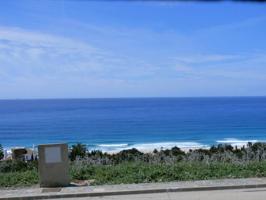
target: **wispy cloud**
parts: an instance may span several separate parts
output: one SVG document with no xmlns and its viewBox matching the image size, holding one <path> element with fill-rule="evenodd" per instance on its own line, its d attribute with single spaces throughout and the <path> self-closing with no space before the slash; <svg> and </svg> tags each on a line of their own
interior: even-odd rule
<svg viewBox="0 0 266 200">
<path fill-rule="evenodd" d="M 218 54 L 195 54 L 193 55 L 177 56 L 174 58 L 176 61 L 188 64 L 198 64 L 214 62 L 218 62 L 233 61 L 240 58 L 240 56 L 236 55 Z"/>
<path fill-rule="evenodd" d="M 72 37 L 65 37 L 48 33 L 13 27 L 0 27 L 0 93 L 10 96 L 14 95 L 32 97 L 41 97 L 50 96 L 54 97 L 67 96 L 77 97 L 88 96 L 123 96 L 123 94 L 145 96 L 154 96 L 159 95 L 164 96 L 179 95 L 190 96 L 204 94 L 206 88 L 210 93 L 220 95 L 217 89 L 242 87 L 244 95 L 246 89 L 252 83 L 251 89 L 266 80 L 265 73 L 266 55 L 265 51 L 236 52 L 229 52 L 223 53 L 202 48 L 199 41 L 194 43 L 193 37 L 197 38 L 197 32 L 195 35 L 181 36 L 174 32 L 158 32 L 150 30 L 122 28 L 96 27 L 89 28 L 84 26 L 83 32 L 90 33 L 92 28 L 95 38 L 99 32 L 99 38 L 105 38 L 101 44 L 111 42 L 107 39 L 113 39 L 111 45 L 98 45 L 89 36 L 85 41 Z M 119 43 L 119 47 L 112 48 L 112 44 Z M 228 89 L 231 94 L 235 94 L 233 90 Z M 182 51 L 185 47 L 189 51 Z"/>
<path fill-rule="evenodd" d="M 18 78 L 20 76 L 52 76 L 60 76 L 65 78 L 74 76 L 92 78 L 121 79 L 138 78 L 142 76 L 147 77 L 155 72 L 157 67 L 142 59 L 137 59 L 134 57 L 122 55 L 118 53 L 113 52 L 109 49 L 98 48 L 88 43 L 77 39 L 69 38 L 43 33 L 18 28 L 6 27 L 0 27 L 0 76 L 3 74 L 9 75 L 14 78 Z"/>
<path fill-rule="evenodd" d="M 0 59 L 1 63 L 5 63 L 5 65 L 2 64 L 1 68 L 13 68 L 21 72 L 23 71 L 26 72 L 27 68 L 34 71 L 42 69 L 44 73 L 51 71 L 55 72 L 59 69 L 68 71 L 71 64 L 73 68 L 81 66 L 74 66 L 86 57 L 87 67 L 94 67 L 88 63 L 94 62 L 98 61 L 102 57 L 104 53 L 97 49 L 79 41 L 57 36 L 30 31 L 25 30 L 17 28 L 0 27 Z"/>
<path fill-rule="evenodd" d="M 177 56 L 171 59 L 172 65 L 175 72 L 176 76 L 182 79 L 184 77 L 195 82 L 201 80 L 208 81 L 213 83 L 219 80 L 228 81 L 233 81 L 238 84 L 242 82 L 257 81 L 266 81 L 266 76 L 264 75 L 266 71 L 265 67 L 266 63 L 266 52 L 252 52 L 248 53 L 228 54 L 194 54 L 179 56 Z M 184 76 L 180 76 L 181 73 Z"/>
</svg>

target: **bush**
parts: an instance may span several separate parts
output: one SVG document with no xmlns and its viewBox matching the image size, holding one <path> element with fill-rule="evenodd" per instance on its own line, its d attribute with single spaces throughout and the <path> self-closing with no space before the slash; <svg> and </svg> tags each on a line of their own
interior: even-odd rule
<svg viewBox="0 0 266 200">
<path fill-rule="evenodd" d="M 237 178 L 260 177 L 264 177 L 266 174 L 266 162 L 252 162 L 248 164 L 217 163 L 208 164 L 200 162 L 195 162 L 191 163 L 187 162 L 179 162 L 171 165 L 165 164 L 152 164 L 141 162 L 124 162 L 123 164 L 113 165 L 91 165 L 80 162 L 76 163 L 71 166 L 71 171 L 72 179 L 86 180 L 90 179 L 94 180 L 93 184 L 97 185 L 106 184 L 126 184 L 137 183 L 160 182 L 176 181 L 195 180 L 220 179 L 223 178 Z"/>
<path fill-rule="evenodd" d="M 77 145 L 72 145 L 72 148 L 69 156 L 71 160 L 72 161 L 76 160 L 77 157 L 82 158 L 84 158 L 86 155 L 87 148 L 86 145 L 79 143 L 75 144 Z"/>
<path fill-rule="evenodd" d="M 11 187 L 26 186 L 30 186 L 38 183 L 39 179 L 38 180 L 38 175 L 37 170 L 27 170 L 29 171 L 19 172 L 14 172 L 4 173 L 0 173 L 0 187 Z"/>
<path fill-rule="evenodd" d="M 4 157 L 4 151 L 2 145 L 0 143 L 0 159 L 1 161 Z"/>
<path fill-rule="evenodd" d="M 7 160 L 5 161 L 1 161 L 0 164 L 0 173 L 17 172 L 25 172 L 25 171 L 37 169 L 38 162 L 37 161 L 27 162 L 27 163 L 23 161 Z"/>
</svg>

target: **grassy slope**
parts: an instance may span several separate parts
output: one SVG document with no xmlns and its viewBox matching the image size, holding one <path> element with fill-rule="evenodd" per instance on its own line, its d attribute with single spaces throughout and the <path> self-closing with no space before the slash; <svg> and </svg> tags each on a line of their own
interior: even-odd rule
<svg viewBox="0 0 266 200">
<path fill-rule="evenodd" d="M 16 172 L 0 173 L 0 187 L 13 187 L 26 186 L 30 186 L 38 183 L 38 175 L 37 170 L 27 170 L 29 171 L 20 172 Z"/>
<path fill-rule="evenodd" d="M 71 172 L 73 179 L 93 179 L 95 180 L 94 184 L 109 184 L 132 183 L 155 182 L 179 181 L 190 180 L 220 179 L 221 178 L 238 178 L 257 177 L 261 177 L 266 175 L 266 162 L 257 162 L 244 165 L 230 164 L 224 164 L 220 163 L 214 164 L 192 163 L 177 163 L 172 165 L 160 164 L 132 163 L 127 163 L 121 164 L 114 166 L 84 166 L 80 168 L 73 167 Z"/>
<path fill-rule="evenodd" d="M 72 165 L 70 171 L 72 179 L 77 179 L 82 180 L 91 179 L 95 179 L 94 185 L 105 184 L 135 183 L 152 182 L 159 182 L 187 180 L 202 180 L 209 179 L 232 178 L 236 178 L 259 177 L 266 176 L 266 161 L 261 162 L 251 162 L 247 164 L 217 163 L 213 163 L 209 164 L 193 162 L 194 163 L 182 162 L 170 165 L 164 164 L 153 164 L 130 162 L 132 163 L 124 163 L 112 166 L 100 165 Z M 10 172 L 0 173 L 0 187 L 28 186 L 33 185 L 38 183 L 38 175 L 36 169 L 31 169 L 19 172 Z"/>
</svg>

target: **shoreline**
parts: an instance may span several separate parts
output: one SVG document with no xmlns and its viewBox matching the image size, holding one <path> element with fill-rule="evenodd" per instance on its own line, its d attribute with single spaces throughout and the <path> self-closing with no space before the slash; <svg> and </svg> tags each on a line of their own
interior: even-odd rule
<svg viewBox="0 0 266 200">
<path fill-rule="evenodd" d="M 190 150 L 205 149 L 209 149 L 213 146 L 216 146 L 220 144 L 225 145 L 230 145 L 235 148 L 235 147 L 239 148 L 244 147 L 246 147 L 249 142 L 253 143 L 262 142 L 266 142 L 266 140 L 258 140 L 254 139 L 250 140 L 243 140 L 232 138 L 225 138 L 222 140 L 218 140 L 214 143 L 210 144 L 205 144 L 197 142 L 190 141 L 180 142 L 181 141 L 175 142 L 163 142 L 145 143 L 141 143 L 130 145 L 125 143 L 123 144 L 100 144 L 96 146 L 99 148 L 88 148 L 89 151 L 95 150 L 99 150 L 103 152 L 103 153 L 114 154 L 119 153 L 120 151 L 132 149 L 134 148 L 143 153 L 152 153 L 155 149 L 159 151 L 162 150 L 169 150 L 173 148 L 173 147 L 177 147 L 181 149 L 181 150 L 185 152 L 189 152 Z M 115 147 L 117 149 L 111 150 L 109 149 L 110 147 L 113 148 Z"/>
<path fill-rule="evenodd" d="M 203 149 L 209 149 L 211 146 L 221 144 L 225 144 L 240 148 L 246 146 L 249 142 L 253 143 L 260 142 L 266 142 L 266 140 L 255 140 L 257 139 L 249 140 L 242 140 L 234 138 L 225 138 L 221 140 L 217 140 L 215 143 L 211 144 L 205 144 L 197 142 L 189 141 L 180 142 L 182 141 L 175 142 L 177 141 L 165 142 L 157 142 L 151 143 L 153 142 L 141 143 L 132 144 L 124 143 L 112 143 L 92 144 L 88 144 L 80 142 L 81 143 L 87 146 L 87 151 L 96 151 L 96 150 L 109 154 L 115 154 L 120 152 L 120 151 L 132 149 L 136 149 L 141 152 L 146 153 L 152 153 L 155 149 L 159 151 L 160 150 L 165 150 L 170 149 L 174 147 L 178 147 L 179 148 L 183 151 L 185 152 L 189 152 L 190 150 Z M 30 149 L 36 152 L 38 151 L 37 148 L 38 145 L 34 145 L 30 146 L 28 145 L 22 146 L 23 145 L 20 146 L 4 147 L 4 151 L 6 155 L 10 155 L 12 150 L 12 149 L 21 148 L 25 148 Z M 72 145 L 77 144 L 78 143 L 71 143 L 68 143 L 70 149 Z"/>
</svg>

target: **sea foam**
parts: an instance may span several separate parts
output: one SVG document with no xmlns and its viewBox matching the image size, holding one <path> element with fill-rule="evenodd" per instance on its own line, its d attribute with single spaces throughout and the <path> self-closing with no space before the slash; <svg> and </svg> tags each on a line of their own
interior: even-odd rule
<svg viewBox="0 0 266 200">
<path fill-rule="evenodd" d="M 222 140 L 219 140 L 215 141 L 219 144 L 229 144 L 233 146 L 242 147 L 247 145 L 249 141 L 250 142 L 253 143 L 258 142 L 259 142 L 259 141 L 260 140 L 242 140 L 234 138 L 226 138 Z M 264 141 L 260 141 L 261 142 L 262 142 Z"/>
<path fill-rule="evenodd" d="M 116 153 L 123 150 L 126 150 L 134 148 L 142 152 L 151 152 L 155 149 L 159 150 L 164 149 L 170 149 L 174 147 L 178 147 L 183 150 L 186 151 L 190 150 L 189 149 L 208 148 L 209 148 L 209 146 L 196 142 L 159 142 L 157 143 L 149 143 L 129 144 L 101 144 L 97 145 L 92 148 L 89 149 L 92 150 L 100 150 L 104 152 L 112 153 Z"/>
</svg>

